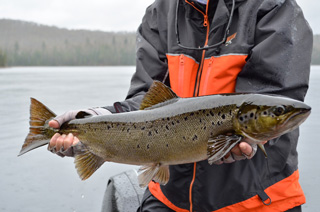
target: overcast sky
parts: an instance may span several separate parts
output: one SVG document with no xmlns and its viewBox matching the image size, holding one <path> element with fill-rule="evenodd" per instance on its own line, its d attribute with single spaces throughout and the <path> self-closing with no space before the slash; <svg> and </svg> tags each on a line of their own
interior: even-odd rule
<svg viewBox="0 0 320 212">
<path fill-rule="evenodd" d="M 59 27 L 73 29 L 84 29 L 110 31 L 135 31 L 140 23 L 146 7 L 151 4 L 154 0 L 0 0 L 0 19 L 3 18 L 30 21 L 47 25 L 53 25 Z M 302 7 L 306 18 L 309 22 L 315 34 L 320 34 L 320 1 L 314 0 L 297 0 L 298 4 Z"/>
</svg>

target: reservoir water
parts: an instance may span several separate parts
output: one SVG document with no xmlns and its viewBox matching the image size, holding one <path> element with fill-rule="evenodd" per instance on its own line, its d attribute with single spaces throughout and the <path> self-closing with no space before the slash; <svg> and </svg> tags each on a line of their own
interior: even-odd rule
<svg viewBox="0 0 320 212">
<path fill-rule="evenodd" d="M 103 196 L 109 177 L 129 169 L 138 168 L 133 166 L 111 163 L 106 163 L 86 181 L 81 181 L 76 172 L 72 158 L 61 158 L 49 152 L 43 147 L 26 154 L 21 157 L 17 157 L 24 139 L 28 132 L 29 111 L 30 97 L 34 97 L 48 106 L 52 111 L 59 114 L 71 109 L 82 109 L 94 106 L 101 106 L 112 105 L 114 101 L 118 101 L 125 98 L 129 85 L 131 76 L 135 67 L 32 67 L 12 68 L 0 69 L 0 211 L 17 212 L 68 211 L 73 212 L 100 211 L 101 209 Z M 313 66 L 310 81 L 310 86 L 306 101 L 313 108 L 311 116 L 301 127 L 301 132 L 298 149 L 299 153 L 299 159 L 300 181 L 308 201 L 303 207 L 303 212 L 311 212 L 318 211 L 320 204 L 320 182 L 320 168 L 318 160 L 318 140 L 317 133 L 320 129 L 320 66 Z"/>
</svg>

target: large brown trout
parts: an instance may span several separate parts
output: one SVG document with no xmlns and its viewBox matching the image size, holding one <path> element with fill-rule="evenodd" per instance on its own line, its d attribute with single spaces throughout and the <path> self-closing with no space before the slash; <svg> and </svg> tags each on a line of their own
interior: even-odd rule
<svg viewBox="0 0 320 212">
<path fill-rule="evenodd" d="M 140 185 L 145 186 L 152 180 L 165 184 L 169 178 L 169 172 L 168 165 L 181 164 L 207 160 L 211 164 L 225 156 L 232 148 L 242 140 L 252 144 L 257 144 L 266 153 L 261 142 L 275 138 L 296 128 L 309 116 L 311 108 L 302 102 L 279 96 L 256 94 L 232 94 L 214 95 L 190 98 L 179 98 L 171 89 L 160 82 L 155 81 L 143 99 L 140 110 L 126 113 L 88 117 L 81 119 L 76 119 L 64 124 L 58 130 L 49 127 L 48 122 L 56 115 L 35 99 L 31 99 L 30 132 L 26 138 L 19 155 L 23 154 L 40 146 L 47 144 L 54 133 L 66 134 L 71 133 L 81 139 L 75 157 L 76 168 L 81 179 L 85 180 L 89 177 L 106 161 L 144 166 L 138 176 Z"/>
</svg>

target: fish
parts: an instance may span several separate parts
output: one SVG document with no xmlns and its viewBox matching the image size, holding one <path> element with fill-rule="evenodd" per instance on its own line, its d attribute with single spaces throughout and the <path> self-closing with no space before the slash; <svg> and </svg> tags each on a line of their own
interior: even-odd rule
<svg viewBox="0 0 320 212">
<path fill-rule="evenodd" d="M 49 127 L 48 122 L 56 116 L 53 112 L 40 102 L 31 97 L 30 116 L 30 130 L 20 151 L 19 156 L 39 147 L 48 144 L 54 133 L 67 134 L 71 133 L 81 141 L 75 146 L 75 167 L 81 179 L 86 181 L 104 162 L 114 162 L 141 166 L 138 177 L 140 186 L 144 187 L 152 180 L 166 185 L 170 177 L 169 165 L 186 164 L 206 160 L 212 165 L 223 157 L 241 141 L 258 145 L 267 157 L 267 153 L 262 144 L 264 142 L 278 137 L 295 129 L 307 119 L 311 112 L 311 107 L 300 101 L 281 96 L 252 93 L 238 93 L 220 94 L 186 98 L 179 98 L 167 85 L 155 80 L 141 102 L 140 109 L 136 111 L 97 116 L 90 116 L 84 112 L 79 112 L 78 118 L 65 123 L 58 129 Z"/>
</svg>

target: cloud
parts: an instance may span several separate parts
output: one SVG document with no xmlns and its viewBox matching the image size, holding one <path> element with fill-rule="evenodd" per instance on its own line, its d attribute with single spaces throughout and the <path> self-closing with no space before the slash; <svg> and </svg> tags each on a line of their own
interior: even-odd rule
<svg viewBox="0 0 320 212">
<path fill-rule="evenodd" d="M 44 1 L 40 0 L 0 0 L 0 18 L 7 18 L 23 20 L 36 22 L 42 24 L 52 25 L 69 28 L 77 29 L 81 28 L 86 29 L 112 31 L 135 31 L 140 23 L 146 7 L 154 1 L 152 0 L 134 0 L 136 1 L 124 0 L 120 1 L 116 0 L 105 1 L 99 0 L 66 0 L 48 0 Z"/>
<path fill-rule="evenodd" d="M 35 22 L 47 25 L 54 25 L 59 27 L 63 27 L 71 29 L 85 29 L 111 31 L 135 31 L 139 25 L 145 12 L 146 7 L 155 1 L 153 0 L 72 0 L 0 0 L 0 18 L 6 18 L 23 20 Z M 320 34 L 320 16 L 319 12 L 320 6 L 320 2 L 312 0 L 297 0 L 298 3 L 304 11 L 305 16 L 316 34 Z"/>
</svg>

